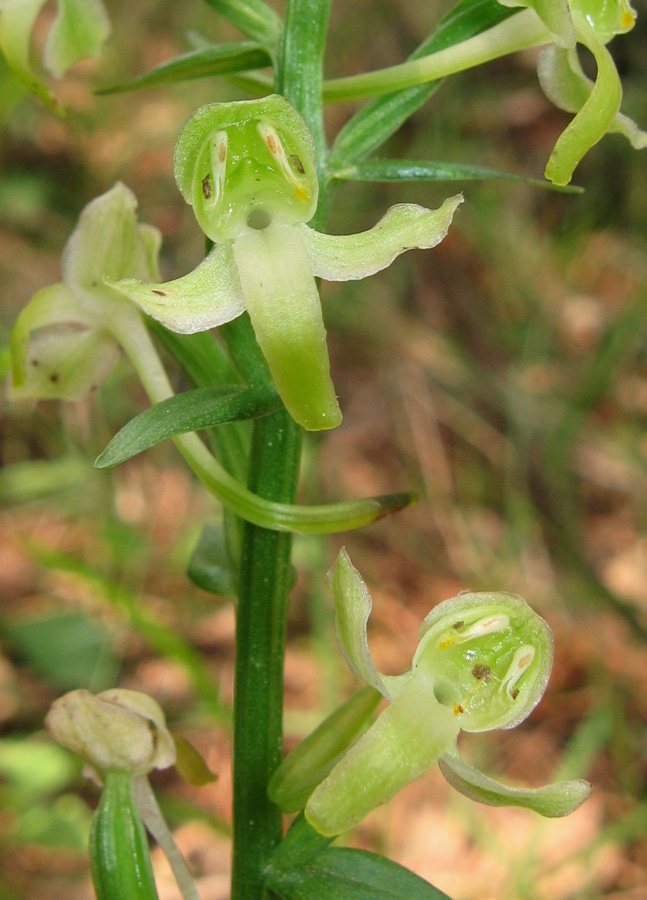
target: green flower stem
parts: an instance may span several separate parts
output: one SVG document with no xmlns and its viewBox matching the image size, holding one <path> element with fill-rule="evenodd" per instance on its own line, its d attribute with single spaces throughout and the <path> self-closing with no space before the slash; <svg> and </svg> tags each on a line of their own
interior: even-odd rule
<svg viewBox="0 0 647 900">
<path fill-rule="evenodd" d="M 418 59 L 414 59 L 399 65 L 360 75 L 324 81 L 323 92 L 325 102 L 341 102 L 365 98 L 413 87 L 445 77 L 522 50 L 552 42 L 552 36 L 533 10 L 526 9 L 506 19 L 497 25 L 456 45 Z"/>
<path fill-rule="evenodd" d="M 261 900 L 265 865 L 282 836 L 281 812 L 268 798 L 268 782 L 282 759 L 283 671 L 288 596 L 291 585 L 291 534 L 267 530 L 246 522 L 243 533 L 237 614 L 234 718 L 233 802 L 234 806 L 232 900 Z M 300 462 L 302 430 L 284 409 L 254 423 L 250 461 L 250 489 L 264 497 L 284 503 L 294 503 Z"/>
<path fill-rule="evenodd" d="M 197 435 L 190 433 L 174 438 L 174 443 L 194 473 L 217 498 L 233 512 L 245 520 L 267 529 L 312 534 L 328 534 L 362 527 L 406 506 L 415 500 L 415 495 L 404 493 L 321 506 L 298 506 L 260 496 L 245 488 L 220 465 Z M 106 323 L 130 359 L 152 403 L 168 399 L 174 392 L 139 313 L 124 304 L 118 308 L 110 321 Z"/>
<path fill-rule="evenodd" d="M 282 818 L 280 810 L 268 798 L 268 783 L 282 759 L 283 671 L 288 598 L 291 582 L 291 535 L 268 531 L 246 522 L 243 533 L 237 616 L 234 722 L 233 848 L 231 900 L 261 900 L 266 894 L 264 882 L 273 852 L 282 839 Z M 293 102 L 314 131 L 320 152 L 324 151 L 321 109 L 321 67 L 330 0 L 289 0 L 277 74 L 277 89 Z M 254 422 L 248 485 L 250 490 L 271 502 L 293 503 L 296 495 L 303 432 L 284 409 Z"/>
</svg>

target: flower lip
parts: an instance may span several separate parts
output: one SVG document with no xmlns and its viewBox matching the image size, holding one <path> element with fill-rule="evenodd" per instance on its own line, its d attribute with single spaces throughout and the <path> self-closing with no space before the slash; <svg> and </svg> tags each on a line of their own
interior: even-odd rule
<svg viewBox="0 0 647 900">
<path fill-rule="evenodd" d="M 519 596 L 503 593 L 466 593 L 440 604 L 425 618 L 420 631 L 421 640 L 413 660 L 413 670 L 421 668 L 434 678 L 436 699 L 443 705 L 452 706 L 463 731 L 472 732 L 514 727 L 526 718 L 543 695 L 551 670 L 553 655 L 552 635 L 546 623 Z"/>
<path fill-rule="evenodd" d="M 271 220 L 285 224 L 307 222 L 315 212 L 318 194 L 314 141 L 301 115 L 283 98 L 275 95 L 261 100 L 211 104 L 201 108 L 185 125 L 178 138 L 174 164 L 177 183 L 204 231 L 214 242 L 231 241 L 256 225 L 249 225 L 249 217 L 261 212 Z"/>
</svg>

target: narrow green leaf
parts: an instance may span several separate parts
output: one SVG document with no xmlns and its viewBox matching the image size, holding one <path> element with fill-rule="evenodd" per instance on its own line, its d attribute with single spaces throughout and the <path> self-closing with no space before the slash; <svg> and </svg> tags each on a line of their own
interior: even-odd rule
<svg viewBox="0 0 647 900">
<path fill-rule="evenodd" d="M 113 438 L 94 463 L 97 468 L 108 468 L 119 464 L 163 441 L 178 435 L 244 419 L 256 418 L 267 414 L 280 407 L 280 400 L 276 394 L 265 389 L 228 387 L 224 388 L 201 388 L 176 395 L 147 409 L 126 424 Z"/>
<path fill-rule="evenodd" d="M 358 692 L 330 715 L 285 758 L 270 780 L 268 791 L 270 798 L 285 812 L 293 812 L 303 809 L 311 793 L 330 772 L 352 740 L 365 731 L 370 719 L 381 699 L 381 694 L 370 686 Z"/>
<path fill-rule="evenodd" d="M 436 81 L 380 97 L 370 102 L 351 118 L 338 135 L 331 150 L 330 164 L 344 167 L 351 163 L 362 159 L 379 147 L 389 137 L 435 93 L 441 82 Z M 496 0 L 463 0 L 441 20 L 432 34 L 409 58 L 416 59 L 457 44 L 501 22 L 514 13 L 514 9 L 504 7 Z"/>
<path fill-rule="evenodd" d="M 210 387 L 217 384 L 236 384 L 242 379 L 232 363 L 229 356 L 222 345 L 211 331 L 187 335 L 172 332 L 151 318 L 148 325 L 160 342 L 176 361 L 195 388 Z M 211 447 L 229 473 L 243 483 L 246 478 L 249 441 L 249 422 L 239 421 L 210 430 L 208 436 Z M 233 321 L 219 329 L 219 334 L 223 339 L 228 328 L 234 325 Z M 254 383 L 263 383 L 259 377 Z"/>
<path fill-rule="evenodd" d="M 474 165 L 428 160 L 373 159 L 335 170 L 330 171 L 331 177 L 344 181 L 367 182 L 391 182 L 408 180 L 421 181 L 442 181 L 493 180 L 497 179 L 519 181 L 533 186 L 570 193 L 581 193 L 583 189 L 575 186 L 557 186 L 545 180 L 531 178 L 486 167 Z"/>
<path fill-rule="evenodd" d="M 256 43 L 245 41 L 216 45 L 203 49 L 190 51 L 160 65 L 138 77 L 95 91 L 99 95 L 103 95 L 129 91 L 201 78 L 263 68 L 271 65 L 271 57 L 267 51 Z"/>
<path fill-rule="evenodd" d="M 188 566 L 187 575 L 195 585 L 206 591 L 222 596 L 232 596 L 236 593 L 235 586 L 235 574 L 231 565 L 225 542 L 225 537 L 220 523 L 214 522 L 208 522 L 204 527 Z"/>
<path fill-rule="evenodd" d="M 271 49 L 275 48 L 278 43 L 282 26 L 281 20 L 271 7 L 262 0 L 206 0 L 209 6 L 246 35 Z"/>
<path fill-rule="evenodd" d="M 272 870 L 265 883 L 284 900 L 359 900 L 449 900 L 447 895 L 405 868 L 383 857 L 365 851 L 343 848 L 327 848 L 320 852 L 304 865 L 282 870 Z"/>
</svg>

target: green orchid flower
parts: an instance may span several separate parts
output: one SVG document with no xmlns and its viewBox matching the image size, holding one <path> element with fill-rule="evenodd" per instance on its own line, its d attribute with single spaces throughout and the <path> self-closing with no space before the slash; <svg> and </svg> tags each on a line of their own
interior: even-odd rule
<svg viewBox="0 0 647 900">
<path fill-rule="evenodd" d="M 165 284 L 146 284 L 133 278 L 109 284 L 171 330 L 192 334 L 231 321 L 246 309 L 281 398 L 294 419 L 308 430 L 331 429 L 340 424 L 342 418 L 331 377 L 325 330 L 315 277 L 338 281 L 364 278 L 385 268 L 401 253 L 411 248 L 432 248 L 443 239 L 462 196 L 451 197 L 436 212 L 413 205 L 394 206 L 372 230 L 360 234 L 343 236 L 324 235 L 305 225 L 315 213 L 318 195 L 314 141 L 302 117 L 284 98 L 275 95 L 259 100 L 211 104 L 200 109 L 183 127 L 175 149 L 175 176 L 181 192 L 192 208 L 203 231 L 216 245 L 194 272 Z"/>
<path fill-rule="evenodd" d="M 175 394 L 146 326 L 141 311 L 114 286 L 128 276 L 147 281 L 160 277 L 156 266 L 161 237 L 157 228 L 137 222 L 136 199 L 130 190 L 120 183 L 87 205 L 65 247 L 62 260 L 63 281 L 47 287 L 37 293 L 18 316 L 10 340 L 11 370 L 10 399 L 22 398 L 75 400 L 99 385 L 109 373 L 121 349 L 129 358 L 152 404 L 161 404 Z M 317 533 L 327 533 L 361 527 L 413 501 L 412 494 L 400 494 L 325 505 L 302 506 L 274 502 L 256 495 L 238 482 L 214 457 L 196 433 L 181 433 L 172 439 L 196 475 L 219 500 L 241 518 L 268 529 Z"/>
<path fill-rule="evenodd" d="M 584 801 L 592 789 L 586 781 L 563 782 L 536 789 L 510 788 L 487 777 L 459 757 L 456 747 L 459 732 L 478 732 L 515 727 L 529 715 L 544 693 L 552 665 L 553 645 L 550 628 L 519 596 L 502 593 L 464 593 L 435 607 L 423 622 L 411 669 L 399 676 L 384 676 L 377 671 L 368 650 L 366 628 L 372 605 L 367 588 L 343 549 L 328 577 L 335 600 L 337 631 L 342 653 L 353 672 L 390 703 L 369 728 L 368 719 L 375 704 L 365 691 L 335 714 L 295 751 L 295 760 L 288 756 L 273 778 L 269 794 L 282 808 L 295 809 L 294 801 L 310 791 L 305 807 L 305 817 L 318 832 L 330 837 L 348 830 L 436 762 L 455 789 L 484 804 L 525 806 L 547 816 L 566 816 Z M 312 791 L 313 771 L 319 784 Z"/>
<path fill-rule="evenodd" d="M 496 25 L 453 46 L 379 71 L 329 81 L 324 84 L 324 98 L 334 102 L 392 92 L 443 78 L 515 52 L 535 47 L 543 47 L 538 66 L 540 85 L 552 103 L 576 115 L 555 144 L 545 170 L 545 177 L 557 185 L 569 184 L 576 167 L 587 152 L 608 132 L 616 132 L 625 136 L 637 150 L 647 147 L 647 134 L 620 112 L 622 86 L 613 60 L 606 46 L 614 36 L 625 33 L 635 26 L 636 14 L 628 0 L 497 0 L 504 6 L 523 8 Z M 596 82 L 591 82 L 583 73 L 577 54 L 577 44 L 584 46 L 593 54 L 597 67 Z"/>
<path fill-rule="evenodd" d="M 98 900 L 156 900 L 157 895 L 144 824 L 166 855 L 184 900 L 199 900 L 193 879 L 158 806 L 147 776 L 153 769 L 165 769 L 178 763 L 178 749 L 186 755 L 185 742 L 177 742 L 168 729 L 162 709 L 152 698 L 140 692 L 122 689 L 113 689 L 94 695 L 82 689 L 70 692 L 54 702 L 45 720 L 46 729 L 58 743 L 82 757 L 86 764 L 84 774 L 103 785 L 102 795 L 92 821 L 90 843 L 93 882 Z M 191 748 L 192 756 L 198 752 Z"/>
<path fill-rule="evenodd" d="M 150 225 L 138 224 L 136 214 L 137 200 L 129 189 L 119 182 L 109 191 L 92 201 L 84 210 L 64 249 L 62 259 L 62 281 L 38 291 L 17 318 L 11 337 L 12 377 L 11 395 L 15 398 L 29 397 L 74 400 L 101 384 L 110 372 L 119 354 L 119 346 L 125 333 L 145 352 L 147 340 L 139 312 L 102 281 L 106 274 L 118 278 L 128 275 L 151 278 L 158 277 L 157 259 L 161 238 L 159 231 Z"/>
<path fill-rule="evenodd" d="M 57 14 L 48 33 L 43 49 L 43 63 L 46 70 L 55 77 L 60 77 L 79 60 L 98 56 L 110 32 L 110 22 L 102 0 L 58 0 Z M 10 68 L 27 89 L 46 103 L 56 114 L 62 114 L 63 110 L 60 102 L 41 78 L 34 74 L 29 63 L 31 33 L 36 19 L 47 0 L 0 0 L 0 49 L 4 54 Z"/>
</svg>

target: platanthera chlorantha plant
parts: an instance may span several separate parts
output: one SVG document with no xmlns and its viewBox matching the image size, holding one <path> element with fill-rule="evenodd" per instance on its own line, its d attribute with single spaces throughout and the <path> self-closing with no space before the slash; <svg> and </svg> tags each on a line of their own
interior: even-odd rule
<svg viewBox="0 0 647 900">
<path fill-rule="evenodd" d="M 518 596 L 505 593 L 464 593 L 435 607 L 420 626 L 420 641 L 409 670 L 399 676 L 384 676 L 375 669 L 368 647 L 366 627 L 373 603 L 362 579 L 343 549 L 328 577 L 335 600 L 337 632 L 342 652 L 352 671 L 371 686 L 335 713 L 281 764 L 270 784 L 270 797 L 287 812 L 305 807 L 305 818 L 321 835 L 332 836 L 345 832 L 436 762 L 452 786 L 473 800 L 492 805 L 524 806 L 546 816 L 567 816 L 589 796 L 591 784 L 578 780 L 531 789 L 508 787 L 489 778 L 459 757 L 456 744 L 459 733 L 513 728 L 525 719 L 543 696 L 552 667 L 553 643 L 549 626 Z M 367 730 L 367 722 L 381 694 L 390 704 Z"/>
<path fill-rule="evenodd" d="M 389 92 L 436 80 L 515 52 L 533 47 L 544 47 L 538 61 L 538 73 L 541 86 L 548 98 L 558 107 L 576 115 L 559 138 L 551 154 L 545 170 L 545 177 L 559 186 L 569 183 L 576 167 L 585 154 L 608 132 L 616 132 L 625 136 L 636 150 L 647 147 L 647 133 L 640 130 L 632 120 L 620 113 L 622 86 L 613 60 L 606 46 L 614 36 L 627 32 L 635 25 L 636 14 L 628 0 L 499 0 L 502 6 L 523 9 L 475 36 L 439 51 L 383 70 L 329 81 L 324 86 L 324 98 L 334 102 Z M 577 53 L 577 44 L 589 49 L 598 67 L 595 82 L 591 82 L 583 72 Z"/>
<path fill-rule="evenodd" d="M 411 248 L 431 249 L 444 238 L 462 196 L 449 197 L 437 211 L 410 204 L 394 205 L 373 229 L 356 235 L 331 236 L 306 226 L 316 211 L 318 191 L 314 140 L 303 118 L 282 96 L 274 95 L 257 100 L 210 104 L 198 110 L 181 131 L 175 150 L 175 178 L 206 236 L 216 244 L 204 261 L 187 276 L 165 283 L 151 285 L 135 278 L 118 281 L 111 277 L 107 283 L 174 332 L 193 333 L 221 325 L 247 311 L 281 399 L 293 418 L 308 431 L 338 427 L 342 418 L 331 377 L 325 331 L 315 276 L 331 281 L 360 280 L 389 266 L 398 255 Z"/>
<path fill-rule="evenodd" d="M 57 14 L 49 30 L 43 49 L 43 63 L 46 70 L 57 79 L 79 60 L 98 56 L 110 32 L 110 22 L 102 0 L 57 0 Z M 0 0 L 0 49 L 12 71 L 28 90 L 37 96 L 59 115 L 63 113 L 63 106 L 44 81 L 33 72 L 29 61 L 31 36 L 35 21 L 47 0 Z"/>
<path fill-rule="evenodd" d="M 112 689 L 94 696 L 85 690 L 72 691 L 54 702 L 46 719 L 46 727 L 55 740 L 82 757 L 86 764 L 84 774 L 103 785 L 101 798 L 92 820 L 90 840 L 93 883 L 98 900 L 156 900 L 157 895 L 144 824 L 166 855 L 185 900 L 198 900 L 194 882 L 160 811 L 148 780 L 148 772 L 175 765 L 195 783 L 202 784 L 214 779 L 198 753 L 185 742 L 173 738 L 166 725 L 164 714 L 157 702 L 143 693 L 122 689 Z M 183 760 L 178 764 L 178 752 Z"/>
</svg>

